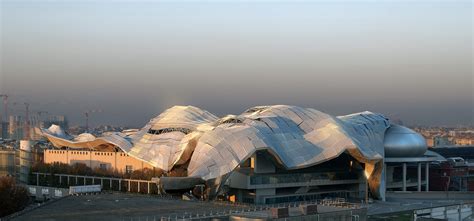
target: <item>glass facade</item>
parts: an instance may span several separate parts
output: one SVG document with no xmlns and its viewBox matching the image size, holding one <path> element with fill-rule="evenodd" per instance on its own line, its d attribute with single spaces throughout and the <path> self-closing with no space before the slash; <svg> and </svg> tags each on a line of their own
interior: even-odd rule
<svg viewBox="0 0 474 221">
<path fill-rule="evenodd" d="M 297 183 L 310 182 L 313 180 L 331 180 L 329 181 L 338 180 L 357 180 L 359 176 L 355 173 L 345 172 L 318 172 L 314 173 L 301 173 L 283 174 L 261 175 L 254 175 L 250 177 L 250 185 L 259 185 L 272 184 L 293 183 Z"/>
</svg>

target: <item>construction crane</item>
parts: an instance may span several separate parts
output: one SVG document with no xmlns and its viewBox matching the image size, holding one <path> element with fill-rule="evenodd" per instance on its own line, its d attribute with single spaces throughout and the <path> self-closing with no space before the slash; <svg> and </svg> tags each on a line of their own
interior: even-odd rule
<svg viewBox="0 0 474 221">
<path fill-rule="evenodd" d="M 25 114 L 24 131 L 24 138 L 25 140 L 29 140 L 30 138 L 30 127 L 29 110 L 29 103 L 26 102 L 24 103 L 25 107 Z"/>
<path fill-rule="evenodd" d="M 6 94 L 0 94 L 0 98 L 1 97 L 3 98 L 3 102 L 4 112 L 3 110 L 5 121 L 3 122 L 7 122 L 8 120 L 8 97 L 10 97 Z M 0 121 L 3 121 L 3 119 L 0 119 Z"/>
<path fill-rule="evenodd" d="M 40 119 L 43 114 L 47 114 L 50 112 L 46 111 L 36 111 L 36 113 Z"/>
<path fill-rule="evenodd" d="M 99 109 L 100 110 L 86 110 L 84 113 L 85 118 L 86 116 L 86 123 L 85 128 L 87 133 L 89 130 L 89 115 L 92 113 L 100 113 L 103 111 Z"/>
<path fill-rule="evenodd" d="M 86 118 L 85 131 L 88 132 L 88 129 L 89 125 L 88 127 L 89 122 L 88 124 L 89 118 L 89 112 L 87 111 L 85 112 L 84 113 L 84 114 Z"/>
</svg>

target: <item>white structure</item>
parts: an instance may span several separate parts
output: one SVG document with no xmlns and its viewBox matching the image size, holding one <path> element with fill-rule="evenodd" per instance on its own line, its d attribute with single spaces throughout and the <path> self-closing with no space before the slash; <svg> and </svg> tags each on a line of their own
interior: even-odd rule
<svg viewBox="0 0 474 221">
<path fill-rule="evenodd" d="M 20 140 L 20 148 L 17 155 L 18 167 L 17 171 L 19 180 L 24 183 L 28 183 L 28 179 L 30 171 L 31 166 L 33 165 L 32 142 L 33 141 L 27 140 Z"/>
<path fill-rule="evenodd" d="M 76 194 L 93 193 L 98 193 L 102 191 L 101 185 L 86 185 L 82 186 L 70 186 L 69 189 L 69 194 L 72 195 Z"/>
<path fill-rule="evenodd" d="M 229 115 L 221 119 L 208 112 L 192 106 L 176 106 L 167 110 L 152 120 L 136 133 L 109 133 L 97 138 L 89 134 L 84 134 L 75 138 L 71 137 L 54 125 L 48 129 L 43 129 L 43 134 L 57 147 L 101 149 L 104 145 L 113 145 L 130 155 L 166 171 L 171 171 L 177 167 L 186 167 L 188 177 L 197 178 L 213 183 L 215 194 L 232 172 L 259 151 L 267 151 L 275 159 L 276 163 L 288 171 L 308 168 L 336 158 L 344 153 L 350 156 L 363 165 L 373 196 L 384 199 L 385 191 L 385 177 L 384 160 L 386 155 L 393 157 L 423 157 L 426 150 L 425 140 L 419 135 L 404 127 L 392 124 L 384 115 L 368 112 L 335 117 L 313 109 L 284 105 L 258 106 L 250 109 L 239 115 Z"/>
</svg>

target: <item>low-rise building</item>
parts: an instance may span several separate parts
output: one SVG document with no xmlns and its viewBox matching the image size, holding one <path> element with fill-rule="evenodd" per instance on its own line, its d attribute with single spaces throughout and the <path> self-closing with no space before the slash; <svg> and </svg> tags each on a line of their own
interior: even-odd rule
<svg viewBox="0 0 474 221">
<path fill-rule="evenodd" d="M 6 147 L 4 146 L 0 146 L 0 177 L 3 176 L 14 176 L 15 174 L 15 159 L 16 153 L 15 149 Z"/>
<path fill-rule="evenodd" d="M 72 165 L 78 163 L 84 164 L 89 167 L 93 169 L 99 168 L 105 170 L 109 170 L 116 171 L 122 173 L 130 173 L 135 170 L 139 170 L 147 168 L 152 170 L 154 167 L 148 163 L 141 160 L 135 158 L 122 151 L 96 151 L 88 149 L 79 150 L 61 149 L 51 149 L 44 151 L 44 163 L 61 163 L 68 164 Z"/>
<path fill-rule="evenodd" d="M 23 183 L 27 183 L 31 167 L 36 163 L 43 162 L 43 149 L 45 148 L 45 144 L 37 142 L 33 142 L 28 140 L 24 140 L 18 141 L 8 140 L 10 141 L 5 141 L 0 144 L 0 176 L 12 176 L 16 177 L 17 181 Z"/>
</svg>

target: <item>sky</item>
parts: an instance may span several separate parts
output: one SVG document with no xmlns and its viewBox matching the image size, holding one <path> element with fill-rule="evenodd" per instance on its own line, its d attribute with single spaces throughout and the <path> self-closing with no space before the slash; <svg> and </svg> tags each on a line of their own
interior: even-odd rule
<svg viewBox="0 0 474 221">
<path fill-rule="evenodd" d="M 32 111 L 47 111 L 51 114 L 65 114 L 73 124 L 85 124 L 83 113 L 88 110 L 102 110 L 90 116 L 91 125 L 105 124 L 140 127 L 150 119 L 173 105 L 194 105 L 220 116 L 238 114 L 253 106 L 260 105 L 285 104 L 314 108 L 333 115 L 343 115 L 367 110 L 382 113 L 393 119 L 400 119 L 407 125 L 457 126 L 474 124 L 473 33 L 473 6 L 471 1 L 407 1 L 361 1 L 354 0 L 338 1 L 240 1 L 236 0 L 208 1 L 152 1 L 86 0 L 44 1 L 0 0 L 1 23 L 0 32 L 0 94 L 10 94 L 11 113 L 24 115 L 23 102 L 28 102 Z"/>
</svg>

